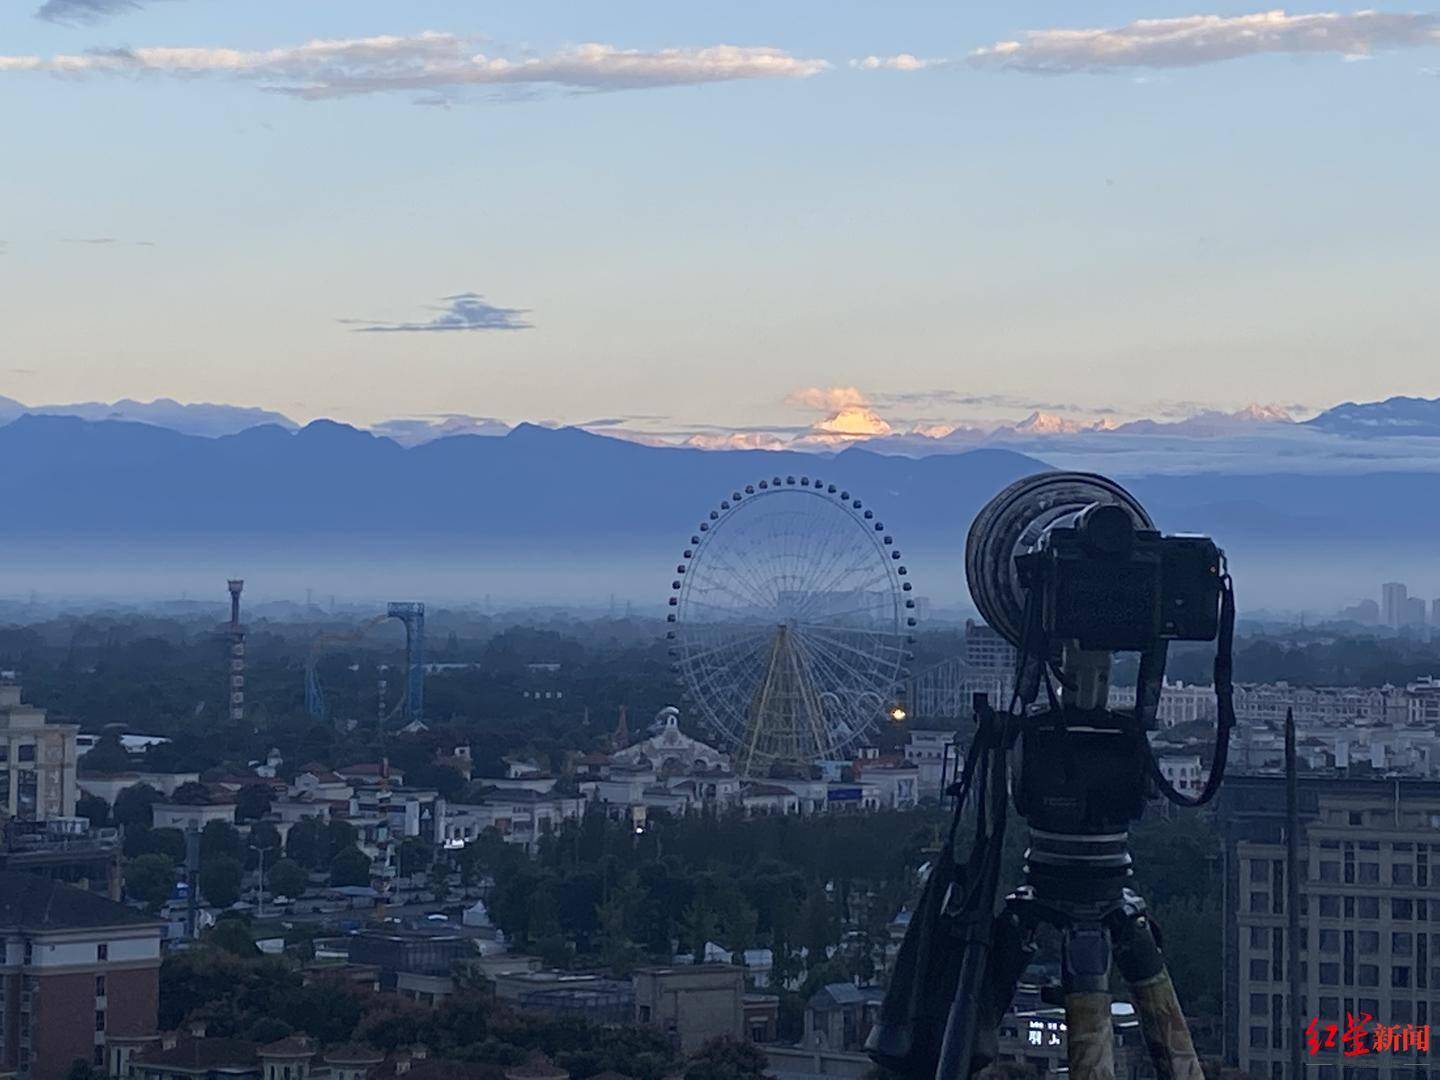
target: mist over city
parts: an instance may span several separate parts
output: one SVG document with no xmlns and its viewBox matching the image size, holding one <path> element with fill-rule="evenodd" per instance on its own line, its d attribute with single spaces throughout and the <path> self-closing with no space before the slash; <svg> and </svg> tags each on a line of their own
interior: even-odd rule
<svg viewBox="0 0 1440 1080">
<path fill-rule="evenodd" d="M 1435 121 L 1440 13 L 1413 10 L 1196 8 L 1175 0 L 1048 4 L 591 2 L 14 0 L 0 14 L 0 1080 L 1425 1080 L 1440 1009 L 1440 333 Z"/>
</svg>

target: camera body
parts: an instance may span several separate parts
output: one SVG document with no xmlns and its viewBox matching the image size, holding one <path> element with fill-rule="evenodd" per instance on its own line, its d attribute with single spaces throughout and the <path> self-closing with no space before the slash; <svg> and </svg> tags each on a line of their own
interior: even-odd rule
<svg viewBox="0 0 1440 1080">
<path fill-rule="evenodd" d="M 1095 502 L 1066 522 L 1050 525 L 1034 550 L 1014 558 L 1019 584 L 1039 602 L 1042 625 L 1048 639 L 1077 641 L 1081 649 L 1101 651 L 1144 651 L 1160 640 L 1211 641 L 1218 635 L 1223 554 L 1210 538 L 1201 536 L 1164 536 L 1154 529 L 1137 528 L 1130 514 L 1120 505 Z"/>
</svg>

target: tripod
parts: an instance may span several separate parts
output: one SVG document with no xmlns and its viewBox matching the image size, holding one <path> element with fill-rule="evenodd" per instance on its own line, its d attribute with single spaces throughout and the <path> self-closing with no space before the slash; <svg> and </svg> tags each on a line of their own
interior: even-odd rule
<svg viewBox="0 0 1440 1080">
<path fill-rule="evenodd" d="M 971 1064 L 994 1060 L 998 1054 L 996 1028 L 1014 996 L 1016 985 L 1036 950 L 1035 940 L 1042 925 L 1053 926 L 1062 933 L 1062 989 L 1067 1031 L 1067 1058 L 1071 1077 L 1081 1080 L 1110 1080 L 1116 1075 L 1109 986 L 1112 961 L 1127 985 L 1155 1071 L 1160 1080 L 1201 1080 L 1203 1074 L 1143 900 L 1127 888 L 1115 900 L 1095 905 L 1042 900 L 1030 884 L 1011 892 L 994 922 L 992 963 L 988 972 L 1000 1014 L 982 1017 L 990 1025 L 976 1032 Z M 942 1049 L 941 1077 L 949 1056 Z"/>
<path fill-rule="evenodd" d="M 1115 714 L 1061 710 L 1031 720 L 1021 733 L 1026 761 L 1046 761 L 1048 769 L 1022 772 L 1016 800 L 1031 824 L 1022 886 L 1009 894 L 999 915 L 993 915 L 1007 795 L 1005 753 L 1010 737 L 986 702 L 976 701 L 982 745 L 967 761 L 968 781 L 979 781 L 979 828 L 983 833 L 987 815 L 994 821 L 986 843 L 972 850 L 971 862 L 957 878 L 974 888 L 949 887 L 942 909 L 964 948 L 935 1073 L 936 1080 L 964 1080 L 998 1056 L 998 1028 L 1035 951 L 1040 927 L 1049 925 L 1062 934 L 1062 982 L 1070 1076 L 1076 1080 L 1114 1080 L 1115 1066 L 1109 985 L 1112 963 L 1127 984 L 1159 1080 L 1201 1080 L 1203 1074 L 1159 946 L 1157 930 L 1141 898 L 1125 886 L 1132 874 L 1127 829 L 1146 797 L 1132 761 L 1137 731 Z M 1062 751 L 1068 767 L 1055 770 Z"/>
</svg>

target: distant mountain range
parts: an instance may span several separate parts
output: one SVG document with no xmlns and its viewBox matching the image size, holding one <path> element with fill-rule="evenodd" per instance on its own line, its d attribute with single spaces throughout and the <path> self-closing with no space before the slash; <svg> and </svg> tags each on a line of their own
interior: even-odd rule
<svg viewBox="0 0 1440 1080">
<path fill-rule="evenodd" d="M 522 424 L 503 437 L 449 436 L 409 448 L 346 425 L 321 420 L 295 430 L 274 423 L 211 439 L 132 422 L 27 414 L 0 429 L 0 508 L 0 592 L 17 592 L 42 579 L 50 589 L 82 573 L 97 592 L 154 578 L 173 597 L 182 568 L 201 584 L 261 566 L 270 581 L 337 591 L 362 576 L 402 595 L 585 595 L 662 596 L 669 567 L 710 509 L 748 482 L 775 476 L 818 476 L 853 490 L 893 530 L 920 587 L 951 603 L 964 597 L 962 555 L 966 530 L 980 505 L 1009 482 L 1047 467 L 1044 460 L 997 447 L 914 458 L 854 447 L 830 454 L 653 447 L 578 430 Z M 1440 535 L 1440 472 L 1309 475 L 1295 471 L 1258 474 L 1202 472 L 1142 475 L 1126 480 L 1165 530 L 1212 532 L 1246 571 L 1250 603 L 1370 595 L 1381 580 L 1401 580 L 1434 572 L 1432 536 Z"/>
<path fill-rule="evenodd" d="M 919 456 L 967 451 L 982 446 L 1006 447 L 1026 452 L 1056 446 L 1067 456 L 1093 446 L 1095 454 L 1109 456 L 1140 439 L 1173 440 L 1255 439 L 1262 443 L 1277 440 L 1322 439 L 1306 445 L 1333 450 L 1321 437 L 1367 440 L 1405 437 L 1440 440 L 1440 398 L 1394 397 L 1379 402 L 1340 404 L 1305 420 L 1297 420 L 1283 407 L 1252 404 L 1233 412 L 1206 409 L 1176 420 L 1080 420 L 1040 410 L 1017 422 L 980 427 L 923 425 L 912 431 L 856 438 L 850 443 L 883 453 Z M 0 395 L 0 426 L 26 415 L 72 416 L 88 420 L 119 420 L 149 424 L 185 434 L 219 437 L 267 424 L 295 431 L 301 425 L 279 413 L 265 409 L 221 404 L 183 404 L 167 399 L 30 406 Z M 430 417 L 395 418 L 371 425 L 367 430 L 409 447 L 457 435 L 506 436 L 512 429 L 510 423 L 491 417 L 452 414 Z M 823 453 L 835 449 L 835 438 L 786 437 L 765 432 L 707 433 L 692 436 L 682 444 L 697 449 L 792 449 Z M 608 420 L 597 432 L 652 445 L 665 441 Z"/>
<path fill-rule="evenodd" d="M 117 420 L 144 423 L 187 434 L 210 436 L 228 435 L 264 424 L 272 424 L 292 430 L 299 425 L 279 413 L 258 408 L 216 404 L 183 404 L 166 398 L 147 402 L 124 399 L 111 403 L 92 402 L 55 405 L 28 406 L 8 397 L 0 396 L 0 425 L 7 424 L 27 414 L 69 416 L 90 420 Z"/>
</svg>

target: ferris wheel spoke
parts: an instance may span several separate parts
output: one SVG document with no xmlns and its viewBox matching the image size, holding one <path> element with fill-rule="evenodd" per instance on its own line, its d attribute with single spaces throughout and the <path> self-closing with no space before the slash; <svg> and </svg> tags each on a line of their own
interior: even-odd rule
<svg viewBox="0 0 1440 1080">
<path fill-rule="evenodd" d="M 702 588 L 706 591 L 712 591 L 731 596 L 735 601 L 745 607 L 763 611 L 772 609 L 766 597 L 737 571 L 722 561 L 713 571 L 706 567 Z"/>
<path fill-rule="evenodd" d="M 867 667 L 876 663 L 879 658 L 878 653 L 895 652 L 897 662 L 895 666 L 898 668 L 898 661 L 901 651 L 898 646 L 892 647 L 882 642 L 877 642 L 879 649 L 870 651 L 862 648 L 856 643 L 838 638 L 832 634 L 818 633 L 814 627 L 808 627 L 801 631 L 801 636 L 818 640 L 833 649 L 839 650 L 864 662 Z"/>
<path fill-rule="evenodd" d="M 764 644 L 765 638 L 758 634 L 749 634 L 742 636 L 734 636 L 719 643 L 694 651 L 683 652 L 682 663 L 694 663 L 738 649 L 744 652 L 755 651 Z"/>
<path fill-rule="evenodd" d="M 857 553 L 855 564 L 837 568 L 823 584 L 816 587 L 814 595 L 818 597 L 837 591 L 861 592 L 870 586 L 883 584 L 894 588 L 887 567 L 883 566 L 879 572 L 874 571 L 873 557 L 868 560 Z M 847 581 L 848 576 L 865 574 L 858 582 Z M 842 584 L 848 587 L 844 590 L 837 589 Z"/>
<path fill-rule="evenodd" d="M 840 521 L 830 520 L 825 528 L 814 529 L 809 538 L 813 544 L 808 550 L 801 574 L 800 587 L 802 592 L 812 598 L 821 599 L 826 589 L 821 583 L 829 579 L 837 566 L 842 566 L 854 557 L 855 547 L 853 535 L 849 531 L 843 532 L 838 528 Z"/>
</svg>

